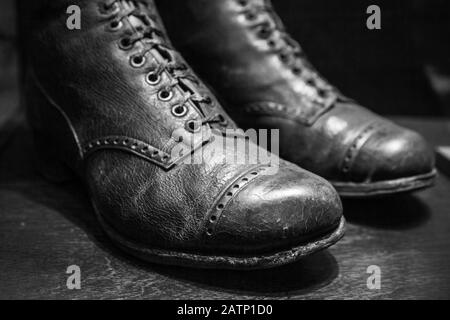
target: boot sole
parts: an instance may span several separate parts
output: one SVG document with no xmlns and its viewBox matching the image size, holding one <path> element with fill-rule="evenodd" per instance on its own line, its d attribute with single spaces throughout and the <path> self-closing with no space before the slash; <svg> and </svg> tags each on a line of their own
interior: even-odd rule
<svg viewBox="0 0 450 320">
<path fill-rule="evenodd" d="M 411 192 L 427 188 L 433 186 L 438 172 L 434 169 L 431 173 L 392 180 L 370 183 L 355 183 L 335 182 L 331 182 L 338 192 L 341 197 L 346 198 L 362 198 L 377 197 L 403 193 Z"/>
<path fill-rule="evenodd" d="M 345 230 L 345 220 L 343 216 L 338 226 L 333 232 L 314 241 L 291 248 L 287 250 L 269 254 L 263 254 L 255 256 L 223 256 L 205 255 L 149 248 L 127 239 L 122 236 L 104 221 L 98 212 L 97 216 L 104 231 L 114 244 L 125 252 L 139 259 L 147 262 L 167 265 L 207 269 L 224 269 L 241 270 L 264 269 L 274 268 L 297 261 L 304 257 L 324 249 L 332 245 L 338 241 L 344 236 Z"/>
</svg>

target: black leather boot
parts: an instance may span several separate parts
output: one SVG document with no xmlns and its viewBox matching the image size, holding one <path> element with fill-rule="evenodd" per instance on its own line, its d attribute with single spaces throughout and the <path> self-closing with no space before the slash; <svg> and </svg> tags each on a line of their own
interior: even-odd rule
<svg viewBox="0 0 450 320">
<path fill-rule="evenodd" d="M 343 220 L 340 200 L 333 187 L 325 180 L 282 160 L 277 171 L 270 167 L 270 163 L 229 164 L 216 141 L 246 139 L 238 135 L 230 136 L 226 129 L 234 129 L 235 125 L 177 52 L 171 46 L 152 1 L 99 1 L 51 0 L 45 5 L 34 2 L 25 5 L 27 27 L 26 48 L 28 61 L 26 86 L 29 118 L 34 131 L 41 165 L 52 178 L 60 180 L 75 175 L 87 186 L 95 211 L 104 230 L 116 244 L 133 255 L 151 262 L 209 268 L 268 268 L 291 262 L 334 243 L 343 235 Z M 66 29 L 67 7 L 73 3 L 81 8 L 81 30 Z M 186 163 L 186 157 L 192 157 L 192 162 Z M 203 135 L 194 134 L 200 129 Z"/>
<path fill-rule="evenodd" d="M 160 0 L 157 4 L 166 23 L 167 29 L 175 45 L 204 80 L 210 84 L 232 118 L 243 128 L 279 128 L 281 133 L 280 156 L 285 159 L 301 166 L 331 181 L 342 196 L 364 197 L 409 191 L 431 186 L 435 177 L 434 156 L 422 137 L 372 113 L 344 96 L 319 75 L 307 60 L 299 46 L 286 32 L 281 21 L 272 8 L 270 1 L 260 0 Z"/>
</svg>

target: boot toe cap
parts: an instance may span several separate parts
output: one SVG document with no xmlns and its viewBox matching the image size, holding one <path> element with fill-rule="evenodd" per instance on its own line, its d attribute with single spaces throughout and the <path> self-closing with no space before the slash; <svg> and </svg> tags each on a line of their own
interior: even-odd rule
<svg viewBox="0 0 450 320">
<path fill-rule="evenodd" d="M 435 165 L 434 154 L 423 137 L 415 132 L 400 127 L 393 124 L 388 123 L 373 132 L 361 148 L 353 164 L 351 172 L 353 176 L 363 180 L 372 182 L 392 180 L 417 176 L 431 173 L 434 169 Z"/>
<path fill-rule="evenodd" d="M 273 252 L 308 242 L 332 232 L 340 223 L 342 216 L 342 206 L 339 198 L 334 188 L 326 181 L 308 172 L 290 166 L 280 168 L 276 175 L 261 175 L 236 192 L 228 203 L 222 207 L 221 215 L 217 220 L 217 224 L 211 237 L 216 247 L 228 252 L 237 253 Z"/>
</svg>

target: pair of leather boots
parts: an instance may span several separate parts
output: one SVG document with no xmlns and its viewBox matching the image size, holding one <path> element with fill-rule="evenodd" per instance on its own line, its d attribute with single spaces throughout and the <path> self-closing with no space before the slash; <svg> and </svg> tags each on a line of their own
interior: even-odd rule
<svg viewBox="0 0 450 320">
<path fill-rule="evenodd" d="M 433 154 L 419 135 L 396 125 L 370 112 L 344 96 L 322 78 L 306 59 L 298 44 L 289 37 L 268 0 L 160 0 L 157 4 L 178 52 L 170 42 L 153 0 L 69 0 L 49 1 L 22 3 L 21 11 L 25 58 L 24 84 L 30 123 L 33 129 L 40 167 L 50 179 L 61 181 L 77 176 L 85 184 L 102 227 L 116 244 L 133 255 L 151 262 L 207 268 L 270 268 L 291 262 L 336 243 L 344 234 L 344 221 L 340 196 L 363 197 L 409 191 L 430 186 L 435 175 Z M 261 158 L 248 164 L 228 161 L 231 152 L 233 157 L 247 157 L 250 149 L 262 154 L 264 149 L 236 131 L 237 127 L 280 130 L 280 159 L 275 155 L 277 167 Z M 81 8 L 81 29 L 69 30 L 67 26 L 67 8 L 74 4 Z M 233 144 L 242 140 L 251 148 L 223 151 L 224 141 Z M 182 57 L 180 52 L 217 94 L 213 95 Z"/>
</svg>

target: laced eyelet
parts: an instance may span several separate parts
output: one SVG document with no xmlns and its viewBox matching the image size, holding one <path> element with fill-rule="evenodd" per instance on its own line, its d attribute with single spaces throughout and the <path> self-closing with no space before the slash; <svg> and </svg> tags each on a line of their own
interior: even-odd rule
<svg viewBox="0 0 450 320">
<path fill-rule="evenodd" d="M 272 31 L 266 28 L 264 28 L 260 29 L 257 33 L 258 37 L 265 40 L 271 37 L 272 33 Z"/>
<path fill-rule="evenodd" d="M 322 98 L 326 98 L 327 94 L 327 90 L 323 89 L 318 89 L 317 92 L 318 96 Z"/>
<path fill-rule="evenodd" d="M 287 63 L 289 59 L 288 55 L 284 54 L 279 54 L 279 58 L 283 63 Z"/>
<path fill-rule="evenodd" d="M 127 50 L 131 49 L 133 45 L 131 39 L 129 38 L 122 38 L 119 42 L 119 47 L 123 50 Z"/>
<path fill-rule="evenodd" d="M 257 16 L 253 13 L 249 12 L 245 14 L 245 18 L 249 21 L 253 21 L 256 20 Z"/>
<path fill-rule="evenodd" d="M 162 101 L 167 101 L 171 100 L 174 94 L 173 95 L 173 91 L 169 91 L 166 89 L 162 89 L 162 90 L 158 92 L 158 99 Z"/>
<path fill-rule="evenodd" d="M 270 48 L 275 48 L 276 46 L 276 42 L 273 40 L 269 40 L 267 43 Z"/>
<path fill-rule="evenodd" d="M 311 86 L 315 86 L 316 84 L 315 80 L 311 78 L 310 78 L 305 81 L 307 85 Z"/>
<path fill-rule="evenodd" d="M 104 15 L 112 15 L 117 14 L 120 9 L 118 2 L 113 2 L 112 4 L 104 3 L 100 5 L 100 13 Z"/>
<path fill-rule="evenodd" d="M 187 131 L 192 133 L 196 133 L 200 131 L 202 126 L 201 122 L 194 120 L 190 120 L 186 122 L 185 127 Z"/>
<path fill-rule="evenodd" d="M 172 113 L 175 117 L 179 117 L 180 118 L 185 116 L 188 112 L 188 108 L 184 105 L 176 105 L 172 107 Z"/>
<path fill-rule="evenodd" d="M 145 56 L 137 55 L 130 58 L 130 62 L 131 66 L 135 68 L 139 68 L 143 66 L 145 64 L 146 60 Z"/>
<path fill-rule="evenodd" d="M 225 126 L 229 125 L 228 124 L 228 120 L 222 115 L 217 116 L 219 117 L 220 125 Z"/>
<path fill-rule="evenodd" d="M 146 82 L 151 85 L 153 86 L 158 84 L 161 80 L 161 76 L 156 73 L 152 72 L 152 73 L 147 74 L 146 78 Z"/>
<path fill-rule="evenodd" d="M 123 24 L 124 23 L 120 20 L 113 20 L 115 21 L 111 21 L 109 25 L 109 29 L 112 31 L 116 31 L 122 28 Z"/>
<path fill-rule="evenodd" d="M 294 67 L 292 70 L 292 72 L 296 75 L 301 75 L 302 73 L 302 69 L 298 67 Z"/>
<path fill-rule="evenodd" d="M 239 0 L 237 1 L 240 6 L 245 7 L 248 5 L 248 0 Z"/>
</svg>

